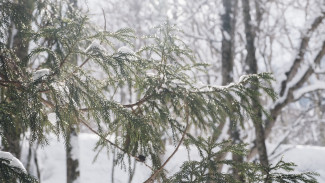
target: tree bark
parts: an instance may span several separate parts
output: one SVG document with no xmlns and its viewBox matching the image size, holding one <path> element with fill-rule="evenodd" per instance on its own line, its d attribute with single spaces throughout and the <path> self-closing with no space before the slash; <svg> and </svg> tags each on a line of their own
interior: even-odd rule
<svg viewBox="0 0 325 183">
<path fill-rule="evenodd" d="M 222 31 L 223 29 L 222 36 L 223 34 L 222 41 L 222 85 L 224 85 L 228 84 L 233 81 L 233 75 L 234 55 L 234 26 L 233 19 L 230 14 L 233 14 L 233 10 L 235 2 L 235 0 L 223 0 L 223 4 L 225 11 L 221 18 L 222 18 Z"/>
<path fill-rule="evenodd" d="M 67 134 L 68 135 L 66 149 L 66 163 L 67 183 L 80 183 L 79 177 L 80 179 L 79 162 L 79 150 L 78 133 L 78 129 L 77 125 L 71 124 Z M 76 0 L 69 0 L 71 5 L 67 8 L 70 12 L 74 12 L 75 11 L 73 10 L 78 8 L 78 1 Z M 71 61 L 71 63 L 77 65 L 78 63 L 78 58 L 76 55 Z"/>
<path fill-rule="evenodd" d="M 18 129 L 11 129 L 5 130 L 4 129 L 3 134 L 5 138 L 6 139 L 2 139 L 3 143 L 3 151 L 6 151 L 11 153 L 18 159 L 22 158 L 21 157 L 21 149 L 20 140 L 21 142 L 20 136 L 22 132 L 21 133 L 20 128 L 16 128 Z"/>
<path fill-rule="evenodd" d="M 314 32 L 325 18 L 325 12 L 318 17 L 314 21 L 301 41 L 297 56 L 293 64 L 288 72 L 286 72 L 287 77 L 286 80 L 282 81 L 280 90 L 281 102 L 277 102 L 275 106 L 270 110 L 271 119 L 265 119 L 265 138 L 267 138 L 271 132 L 273 127 L 275 124 L 277 118 L 281 112 L 281 110 L 291 102 L 295 100 L 293 93 L 296 89 L 300 88 L 309 78 L 314 72 L 312 67 L 309 67 L 308 69 L 300 80 L 296 82 L 293 86 L 289 87 L 287 85 L 291 80 L 296 75 L 305 55 L 305 50 L 309 43 L 310 38 L 307 38 L 310 34 Z M 325 54 L 325 43 L 324 41 L 321 49 L 314 60 L 315 65 L 319 64 L 321 60 Z M 251 150 L 247 157 L 250 160 L 257 152 L 257 148 L 255 145 Z"/>
<path fill-rule="evenodd" d="M 29 145 L 27 158 L 26 165 L 27 166 L 25 166 L 28 173 L 38 178 L 40 183 L 40 177 L 41 179 L 40 174 L 41 176 L 38 162 L 37 151 L 39 146 L 38 142 L 36 145 L 31 143 Z"/>
<path fill-rule="evenodd" d="M 231 16 L 230 16 L 232 12 L 232 4 L 235 0 L 223 0 L 223 5 L 225 10 L 225 14 L 221 15 L 222 23 L 222 43 L 221 50 L 222 52 L 221 67 L 222 85 L 226 85 L 233 81 L 233 75 L 234 55 L 234 50 L 233 52 L 234 44 L 234 38 L 233 40 L 234 34 L 234 25 Z M 225 121 L 219 123 L 219 125 L 216 131 L 214 132 L 212 137 L 213 141 L 214 141 L 218 140 L 225 125 Z"/>
<path fill-rule="evenodd" d="M 21 28 L 17 26 L 17 31 L 18 31 L 16 35 L 14 35 L 13 39 L 13 43 L 12 47 L 14 50 L 21 63 L 26 67 L 27 66 L 27 62 L 25 58 L 27 57 L 28 53 L 29 45 L 29 41 L 31 40 L 22 39 L 25 38 L 24 33 L 19 29 Z M 24 17 L 26 22 L 24 22 L 26 27 L 30 28 L 31 27 L 32 17 L 33 16 L 32 14 L 35 8 L 35 0 L 27 0 L 23 1 L 19 1 L 19 2 L 24 9 L 23 12 L 24 10 L 25 17 Z"/>
<path fill-rule="evenodd" d="M 256 49 L 254 44 L 255 38 L 255 33 L 254 28 L 253 28 L 251 23 L 250 8 L 249 0 L 242 0 L 243 8 L 244 21 L 246 40 L 246 51 L 247 49 L 246 64 L 247 66 L 245 72 L 248 74 L 255 74 L 259 71 L 258 70 L 257 62 L 255 54 Z M 265 143 L 265 139 L 264 128 L 262 124 L 262 115 L 261 111 L 258 106 L 258 97 L 253 103 L 253 109 L 257 110 L 253 112 L 257 115 L 255 116 L 257 117 L 253 118 L 253 123 L 255 128 L 256 140 L 256 146 L 258 151 L 260 163 L 265 167 L 268 167 L 269 165 L 268 157 Z M 252 87 L 253 90 L 258 90 L 258 88 L 256 87 Z"/>
<path fill-rule="evenodd" d="M 67 160 L 66 158 L 67 172 L 67 183 L 79 183 L 79 178 L 80 174 L 79 169 L 79 150 L 78 135 L 75 127 L 70 127 L 69 131 L 68 141 L 66 147 L 66 154 Z"/>
<path fill-rule="evenodd" d="M 12 48 L 20 62 L 24 65 L 26 65 L 25 59 L 28 54 L 29 44 L 29 40 L 22 39 L 23 35 L 21 28 L 19 27 L 19 23 L 13 19 L 10 27 L 8 41 L 7 46 L 9 49 Z M 10 128 L 3 131 L 4 138 L 6 139 L 2 139 L 4 151 L 7 151 L 13 154 L 16 158 L 21 159 L 21 144 L 20 146 L 21 137 L 20 137 L 23 132 L 21 125 L 19 120 L 15 120 L 11 122 L 16 124 Z M 32 13 L 34 10 L 35 0 L 26 0 L 17 2 L 19 6 L 23 7 L 25 16 L 25 26 L 30 27 L 31 25 Z M 5 92 L 10 99 L 11 94 L 10 90 L 5 90 L 1 92 Z M 17 29 L 17 33 L 13 36 L 14 29 Z M 9 63 L 9 67 L 14 67 L 16 67 Z M 15 68 L 12 70 L 16 70 Z"/>
<path fill-rule="evenodd" d="M 221 18 L 222 20 L 222 48 L 222 85 L 226 85 L 233 82 L 234 55 L 235 33 L 236 18 L 237 0 L 223 0 L 223 4 L 225 11 Z M 232 143 L 236 144 L 237 143 L 241 143 L 242 141 L 240 138 L 240 132 L 238 127 L 236 121 L 230 120 L 228 133 L 230 134 L 230 138 L 232 139 Z M 233 176 L 239 181 L 243 182 L 244 178 L 234 166 L 233 168 Z M 243 163 L 243 157 L 240 155 L 232 154 L 232 160 L 238 163 Z"/>
</svg>

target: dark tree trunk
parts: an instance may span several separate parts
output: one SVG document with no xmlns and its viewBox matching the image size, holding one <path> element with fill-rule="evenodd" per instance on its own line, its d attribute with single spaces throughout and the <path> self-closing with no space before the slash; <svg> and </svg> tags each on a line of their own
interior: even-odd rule
<svg viewBox="0 0 325 183">
<path fill-rule="evenodd" d="M 255 55 L 255 53 L 256 49 L 254 44 L 255 36 L 255 32 L 253 27 L 252 26 L 251 22 L 250 9 L 249 0 L 242 0 L 245 30 L 246 38 L 246 48 L 247 52 L 246 61 L 247 66 L 245 72 L 248 74 L 255 74 L 258 72 L 257 61 Z M 253 119 L 253 123 L 255 128 L 256 140 L 256 144 L 258 151 L 260 163 L 265 167 L 268 167 L 269 165 L 268 157 L 266 148 L 265 143 L 265 139 L 264 128 L 262 124 L 262 115 L 261 111 L 258 106 L 257 102 L 253 102 L 253 109 L 256 109 L 255 114 L 256 112 L 256 118 Z M 255 86 L 254 90 L 258 90 L 257 86 L 256 88 Z"/>
<path fill-rule="evenodd" d="M 41 183 L 41 176 L 38 162 L 37 151 L 39 146 L 38 142 L 35 147 L 35 145 L 30 143 L 29 145 L 27 159 L 25 167 L 26 167 L 27 172 L 28 172 L 32 175 L 38 178 L 39 179 L 39 183 Z"/>
<path fill-rule="evenodd" d="M 222 41 L 222 85 L 224 85 L 228 84 L 233 81 L 233 75 L 234 55 L 234 21 L 231 15 L 233 12 L 234 5 L 236 0 L 223 0 L 223 4 L 225 11 L 225 12 L 222 16 L 222 31 L 223 29 L 222 36 L 223 34 Z"/>
<path fill-rule="evenodd" d="M 69 130 L 68 131 L 67 135 L 68 135 L 67 141 L 68 140 L 66 148 L 66 167 L 67 179 L 67 183 L 78 183 L 80 182 L 79 177 L 80 179 L 79 162 L 79 147 L 77 127 L 78 126 L 74 125 L 69 124 L 71 125 Z M 69 0 L 71 5 L 67 8 L 70 12 L 74 12 L 74 9 L 78 8 L 78 1 L 76 0 Z M 71 61 L 71 63 L 77 65 L 78 63 L 78 58 L 76 55 Z"/>
<path fill-rule="evenodd" d="M 222 85 L 226 85 L 233 81 L 233 76 L 234 54 L 234 50 L 233 52 L 234 44 L 234 21 L 231 17 L 233 2 L 236 0 L 223 0 L 224 10 L 225 8 L 225 12 L 222 16 L 221 14 L 222 24 L 222 45 L 221 49 L 222 53 L 221 66 Z M 224 127 L 225 123 L 226 122 L 221 122 L 216 130 L 213 135 L 213 141 L 216 141 L 219 137 Z"/>
<path fill-rule="evenodd" d="M 223 0 L 223 4 L 225 11 L 221 18 L 222 18 L 222 49 L 222 85 L 226 85 L 233 82 L 234 55 L 235 41 L 234 42 L 235 36 L 236 13 L 237 5 L 238 0 Z M 229 133 L 233 143 L 240 143 L 241 141 L 240 136 L 240 132 L 235 121 L 230 120 L 229 127 Z M 236 179 L 240 181 L 244 181 L 244 177 L 240 175 L 237 169 L 233 166 L 233 175 Z M 243 157 L 236 154 L 232 154 L 232 159 L 236 162 L 240 163 L 243 162 Z M 223 123 L 219 125 L 224 125 Z"/>
<path fill-rule="evenodd" d="M 21 131 L 18 129 L 8 129 L 10 130 L 5 130 L 4 129 L 3 134 L 5 138 L 4 140 L 3 138 L 3 151 L 6 151 L 11 153 L 18 159 L 22 158 L 21 157 L 21 152 L 20 137 Z"/>
<path fill-rule="evenodd" d="M 79 169 L 79 150 L 78 135 L 75 128 L 74 127 L 70 127 L 67 145 L 66 146 L 66 155 L 67 175 L 67 183 L 79 183 L 79 178 L 80 174 Z"/>
<path fill-rule="evenodd" d="M 13 43 L 12 48 L 13 48 L 17 56 L 21 62 L 24 66 L 27 66 L 27 63 L 26 58 L 28 54 L 29 45 L 29 41 L 31 40 L 22 39 L 26 36 L 22 35 L 24 34 L 21 29 L 21 27 L 16 27 L 16 28 L 18 31 L 16 35 L 15 34 L 12 41 Z M 25 26 L 27 25 L 30 29 L 31 25 L 32 19 L 32 14 L 35 8 L 35 0 L 26 0 L 24 1 L 19 1 L 19 2 L 23 8 L 24 7 L 25 20 Z M 13 29 L 16 26 L 12 26 Z M 13 32 L 12 29 L 11 32 Z"/>
<path fill-rule="evenodd" d="M 22 32 L 21 27 L 18 27 L 19 23 L 18 23 L 13 19 L 10 27 L 8 40 L 7 47 L 14 49 L 15 53 L 21 64 L 26 65 L 25 59 L 28 54 L 29 44 L 29 40 L 22 39 Z M 2 139 L 3 149 L 5 151 L 11 152 L 16 158 L 21 159 L 21 144 L 20 146 L 21 139 L 21 135 L 23 132 L 23 128 L 19 120 L 13 119 L 12 123 L 14 123 L 14 125 L 8 129 L 3 130 L 3 135 L 6 139 Z M 25 16 L 25 26 L 30 27 L 31 24 L 32 14 L 35 4 L 35 0 L 26 0 L 24 1 L 18 1 L 19 5 L 24 8 L 23 9 Z M 1 92 L 5 93 L 10 99 L 11 91 L 5 89 Z M 16 70 L 16 66 L 9 63 L 8 66 L 11 67 L 10 69 Z M 17 33 L 13 36 L 14 29 L 17 29 Z"/>
</svg>

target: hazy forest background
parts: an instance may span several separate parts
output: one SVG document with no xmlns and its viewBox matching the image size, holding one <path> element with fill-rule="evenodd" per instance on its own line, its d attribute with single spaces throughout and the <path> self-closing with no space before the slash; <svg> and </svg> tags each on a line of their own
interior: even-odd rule
<svg viewBox="0 0 325 183">
<path fill-rule="evenodd" d="M 132 28 L 137 38 L 129 41 L 114 42 L 114 52 L 127 54 L 122 57 L 132 60 L 135 53 L 139 53 L 143 47 L 149 45 L 144 35 L 161 36 L 155 34 L 153 30 L 157 26 L 164 24 L 176 26 L 177 38 L 185 43 L 193 53 L 195 62 L 206 64 L 199 71 L 186 71 L 185 73 L 192 77 L 195 87 L 208 85 L 213 87 L 226 86 L 242 81 L 245 74 L 271 73 L 274 78 L 270 84 L 277 94 L 276 100 L 262 92 L 258 100 L 270 116 L 266 117 L 260 110 L 257 119 L 247 119 L 244 123 L 236 125 L 230 118 L 220 122 L 213 131 L 200 128 L 194 125 L 188 127 L 187 131 L 196 137 L 211 137 L 216 142 L 230 140 L 236 144 L 247 143 L 247 155 L 224 153 L 218 160 L 230 159 L 240 162 L 257 162 L 266 167 L 274 163 L 291 150 L 295 160 L 310 158 L 315 167 L 300 167 L 299 171 L 316 171 L 320 174 L 319 181 L 325 181 L 325 158 L 321 158 L 321 153 L 325 154 L 325 14 L 325 0 L 319 0 L 79 0 L 70 0 L 70 7 L 78 9 L 87 15 L 92 25 L 98 30 L 117 31 L 124 28 Z M 151 175 L 151 171 L 141 161 L 150 162 L 149 157 L 135 156 L 127 156 L 119 162 L 121 155 L 118 148 L 99 146 L 92 152 L 100 135 L 93 130 L 101 130 L 94 121 L 71 126 L 66 134 L 72 135 L 57 142 L 57 137 L 50 133 L 46 134 L 49 138 L 44 147 L 42 143 L 30 143 L 29 136 L 21 135 L 16 143 L 10 146 L 2 145 L 2 151 L 8 151 L 21 160 L 28 172 L 43 182 L 98 182 L 143 182 Z M 169 173 L 177 172 L 185 156 L 191 155 L 196 160 L 200 154 L 194 150 L 187 152 L 185 146 L 177 147 L 179 139 L 184 139 L 179 131 L 174 138 L 174 131 L 165 130 L 167 135 L 161 137 L 166 151 L 158 155 L 163 163 L 176 148 L 179 154 L 171 159 L 171 164 L 165 167 Z M 136 104 L 143 95 L 128 82 L 121 81 L 116 88 L 105 91 L 108 96 L 112 96 L 118 104 Z M 10 34 L 6 35 L 12 47 L 18 45 L 16 37 L 20 34 L 13 25 Z M 104 76 L 92 63 L 84 63 L 87 71 L 95 73 L 93 78 L 100 79 Z M 39 59 L 45 55 L 40 55 L 28 66 L 32 72 L 42 69 Z M 240 175 L 227 166 L 219 166 L 217 172 L 230 172 L 240 180 Z M 105 47 L 101 41 L 94 41 L 82 46 L 88 49 L 95 47 Z M 1 92 L 12 83 L 4 81 L 6 76 L 0 75 Z M 56 123 L 55 114 L 48 111 L 47 117 L 50 123 Z M 83 57 L 76 56 L 76 65 L 84 64 Z M 43 98 L 43 104 L 49 108 L 55 108 Z M 41 20 L 34 19 L 30 22 L 32 27 L 38 26 L 36 22 Z M 114 140 L 118 138 L 119 132 L 109 137 Z M 252 102 L 252 108 L 259 108 L 259 104 Z M 31 50 L 36 46 L 31 43 L 27 49 Z M 95 172 L 88 163 L 98 167 Z M 120 143 L 127 149 L 126 140 Z M 148 78 L 157 73 L 146 73 Z M 41 77 L 33 75 L 35 81 Z M 23 4 L 27 2 L 35 2 L 32 0 L 26 0 Z M 294 163 L 300 164 L 305 159 Z M 63 86 L 56 85 L 62 90 Z M 82 174 L 87 171 L 87 176 Z M 66 140 L 70 141 L 67 146 Z M 140 76 L 142 71 L 138 70 Z M 87 161 L 87 165 L 82 163 Z"/>
</svg>

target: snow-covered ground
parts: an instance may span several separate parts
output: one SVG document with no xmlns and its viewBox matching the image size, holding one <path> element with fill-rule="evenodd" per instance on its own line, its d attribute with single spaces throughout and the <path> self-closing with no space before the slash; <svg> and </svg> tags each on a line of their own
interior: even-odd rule
<svg viewBox="0 0 325 183">
<path fill-rule="evenodd" d="M 107 153 L 105 149 L 99 153 L 97 160 L 93 161 L 96 154 L 93 150 L 98 138 L 95 135 L 82 133 L 79 137 L 80 151 L 80 173 L 81 183 L 108 183 L 112 182 L 112 176 L 113 154 L 111 153 Z M 274 163 L 282 157 L 287 162 L 293 162 L 298 165 L 296 170 L 301 172 L 306 171 L 317 171 L 320 175 L 318 179 L 320 183 L 325 182 L 325 147 L 305 146 L 283 146 L 276 152 L 284 152 L 284 154 L 279 156 L 275 153 Z M 46 146 L 38 151 L 39 164 L 41 173 L 41 183 L 63 183 L 66 181 L 65 168 L 66 170 L 65 161 L 65 153 L 63 141 L 59 142 L 58 143 L 55 137 L 50 143 L 50 145 Z M 183 162 L 188 159 L 188 151 L 183 147 L 180 148 L 173 158 L 166 167 L 169 173 L 175 173 Z M 150 176 L 150 169 L 138 162 L 137 162 L 134 176 L 132 182 L 138 183 L 143 181 Z M 128 170 L 128 166 L 121 169 L 119 166 L 114 169 L 114 183 L 121 183 L 128 182 L 129 173 Z M 168 157 L 174 149 L 174 146 L 167 146 L 164 158 Z M 191 159 L 198 158 L 197 152 L 191 150 Z M 272 145 L 269 145 L 269 149 L 272 149 Z M 133 162 L 130 166 L 133 167 Z"/>
</svg>

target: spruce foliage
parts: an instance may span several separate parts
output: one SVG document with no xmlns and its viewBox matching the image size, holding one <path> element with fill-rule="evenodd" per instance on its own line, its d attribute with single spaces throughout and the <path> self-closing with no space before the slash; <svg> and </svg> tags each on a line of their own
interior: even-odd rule
<svg viewBox="0 0 325 183">
<path fill-rule="evenodd" d="M 0 158 L 0 181 L 3 183 L 12 183 L 12 178 L 18 178 L 20 183 L 37 183 L 38 181 L 33 177 L 27 174 L 19 168 L 10 166 L 10 161 L 6 159 Z"/>
<path fill-rule="evenodd" d="M 196 128 L 206 133 L 215 133 L 219 123 L 229 118 L 241 125 L 249 118 L 255 118 L 252 103 L 263 91 L 273 99 L 277 96 L 270 87 L 272 76 L 266 73 L 245 76 L 238 82 L 221 87 L 217 86 L 197 86 L 194 74 L 203 70 L 204 64 L 196 63 L 191 51 L 177 35 L 181 32 L 174 26 L 167 23 L 155 28 L 154 34 L 141 38 L 146 40 L 146 46 L 136 51 L 131 51 L 132 43 L 136 38 L 132 29 L 126 28 L 112 32 L 95 28 L 82 12 L 71 7 L 68 1 L 29 1 L 30 11 L 26 11 L 26 4 L 5 0 L 0 3 L 1 11 L 0 22 L 0 124 L 2 139 L 9 141 L 3 132 L 9 132 L 27 135 L 31 142 L 46 144 L 47 134 L 52 133 L 64 137 L 67 143 L 69 127 L 79 128 L 81 124 L 100 137 L 96 147 L 97 151 L 114 148 L 119 150 L 118 162 L 122 166 L 125 155 L 151 167 L 152 175 L 146 182 L 152 182 L 158 179 L 168 182 L 237 182 L 228 174 L 219 173 L 217 169 L 220 164 L 226 164 L 239 169 L 245 176 L 247 182 L 271 181 L 286 182 L 300 180 L 304 182 L 315 182 L 311 174 L 284 174 L 271 172 L 280 168 L 291 170 L 292 165 L 281 161 L 274 167 L 264 167 L 251 163 L 238 164 L 230 160 L 215 162 L 210 160 L 227 152 L 245 154 L 245 145 L 232 145 L 228 142 L 217 143 L 207 139 L 191 135 L 189 128 Z M 201 153 L 201 161 L 192 161 L 184 163 L 180 172 L 168 178 L 163 169 L 170 159 L 162 163 L 158 155 L 164 152 L 165 138 L 172 138 L 176 146 L 174 154 L 182 143 L 195 145 Z M 23 182 L 33 182 L 33 179 L 19 171 L 11 168 L 1 161 L 1 180 L 8 176 L 16 177 Z M 18 31 L 22 43 L 31 45 L 26 55 L 22 57 L 11 44 L 12 30 Z M 126 86 L 130 87 L 136 99 L 133 103 L 121 104 L 116 97 L 119 90 Z M 53 125 L 48 119 L 48 113 L 55 113 L 56 121 Z M 118 45 L 127 45 L 130 49 L 118 49 Z M 261 89 L 258 91 L 252 90 L 253 86 Z M 255 101 L 262 110 L 263 107 Z M 265 116 L 269 115 L 263 110 Z"/>
</svg>

